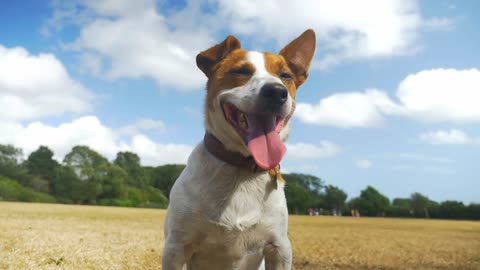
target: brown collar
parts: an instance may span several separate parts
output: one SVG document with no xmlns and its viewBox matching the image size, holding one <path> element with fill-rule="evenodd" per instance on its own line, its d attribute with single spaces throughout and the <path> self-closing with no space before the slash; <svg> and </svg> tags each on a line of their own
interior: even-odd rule
<svg viewBox="0 0 480 270">
<path fill-rule="evenodd" d="M 208 152 L 210 152 L 212 155 L 221 160 L 232 165 L 246 169 L 252 172 L 258 172 L 265 171 L 258 166 L 255 162 L 252 156 L 245 157 L 241 154 L 237 152 L 233 152 L 226 149 L 224 145 L 215 137 L 211 133 L 206 132 L 204 136 L 204 144 Z M 268 170 L 269 175 L 275 183 L 276 187 L 276 179 L 284 181 L 280 173 L 280 165 L 277 165 L 275 168 Z"/>
<path fill-rule="evenodd" d="M 204 144 L 206 148 L 212 155 L 221 160 L 232 165 L 246 169 L 253 172 L 258 172 L 262 170 L 255 162 L 252 156 L 245 157 L 241 154 L 237 152 L 233 152 L 226 149 L 224 145 L 215 137 L 210 133 L 206 132 L 204 136 Z"/>
</svg>

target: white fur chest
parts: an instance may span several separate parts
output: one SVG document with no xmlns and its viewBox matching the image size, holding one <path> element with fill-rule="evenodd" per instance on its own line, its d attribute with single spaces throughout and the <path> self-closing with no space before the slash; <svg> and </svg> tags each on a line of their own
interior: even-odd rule
<svg viewBox="0 0 480 270">
<path fill-rule="evenodd" d="M 188 237 L 196 239 L 194 245 L 197 249 L 195 261 L 199 264 L 207 264 L 213 260 L 219 262 L 223 258 L 229 258 L 233 261 L 224 262 L 228 265 L 241 264 L 249 256 L 257 256 L 261 258 L 266 244 L 271 241 L 275 234 L 287 231 L 287 213 L 283 183 L 278 183 L 278 188 L 267 173 L 254 174 L 253 178 L 251 173 L 231 166 L 212 157 L 200 143 L 191 155 L 187 167 L 180 177 L 172 190 L 171 197 L 172 202 L 169 207 L 168 223 L 183 224 L 185 231 L 197 234 Z M 200 159 L 203 163 L 197 163 Z"/>
<path fill-rule="evenodd" d="M 211 221 L 230 230 L 242 231 L 260 223 L 266 208 L 269 208 L 273 198 L 276 194 L 273 193 L 271 179 L 263 175 L 255 178 L 241 181 L 235 186 L 231 196 L 224 203 L 224 209 L 218 217 L 218 220 L 213 220 Z"/>
</svg>

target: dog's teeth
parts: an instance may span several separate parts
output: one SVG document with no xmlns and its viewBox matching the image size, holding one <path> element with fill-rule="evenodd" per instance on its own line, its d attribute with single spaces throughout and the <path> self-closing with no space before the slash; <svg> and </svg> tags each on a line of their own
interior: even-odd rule
<svg viewBox="0 0 480 270">
<path fill-rule="evenodd" d="M 239 123 L 242 128 L 246 130 L 248 129 L 248 124 L 246 119 L 246 115 L 245 117 L 244 113 L 240 113 L 239 116 Z"/>
</svg>

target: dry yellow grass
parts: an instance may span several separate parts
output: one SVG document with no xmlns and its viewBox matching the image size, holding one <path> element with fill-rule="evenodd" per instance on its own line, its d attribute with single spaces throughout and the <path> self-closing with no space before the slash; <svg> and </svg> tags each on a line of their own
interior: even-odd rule
<svg viewBox="0 0 480 270">
<path fill-rule="evenodd" d="M 480 222 L 464 221 L 458 221 L 378 218 L 316 217 L 297 216 L 290 218 L 290 237 L 293 244 L 295 263 L 296 269 L 425 269 L 438 270 L 443 269 L 480 270 Z"/>
<path fill-rule="evenodd" d="M 163 222 L 165 211 L 161 210 L 86 206 L 12 203 L 0 202 L 0 269 L 153 269 L 160 269 L 161 249 L 163 245 Z M 480 270 L 480 222 L 470 222 L 425 220 L 349 218 L 290 216 L 290 236 L 293 245 L 295 269 L 465 269 Z"/>
</svg>

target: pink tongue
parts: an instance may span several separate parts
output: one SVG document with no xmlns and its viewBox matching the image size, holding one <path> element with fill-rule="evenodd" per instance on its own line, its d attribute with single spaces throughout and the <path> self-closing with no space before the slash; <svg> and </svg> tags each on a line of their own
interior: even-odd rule
<svg viewBox="0 0 480 270">
<path fill-rule="evenodd" d="M 248 147 L 257 165 L 265 170 L 271 169 L 278 165 L 286 151 L 286 148 L 275 130 L 275 117 L 268 115 L 250 115 L 248 118 L 248 123 L 252 131 L 248 136 Z"/>
</svg>

